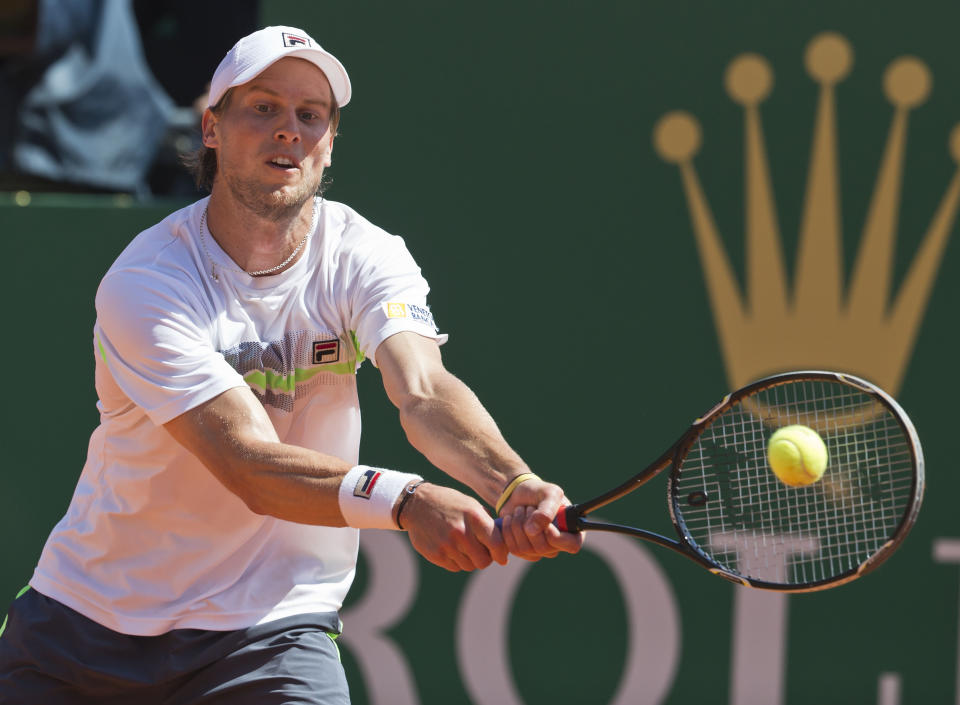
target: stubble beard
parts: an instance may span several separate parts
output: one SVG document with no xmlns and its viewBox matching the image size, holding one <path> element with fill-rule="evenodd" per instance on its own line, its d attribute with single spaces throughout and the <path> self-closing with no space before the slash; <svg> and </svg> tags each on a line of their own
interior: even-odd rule
<svg viewBox="0 0 960 705">
<path fill-rule="evenodd" d="M 322 173 L 317 177 L 315 181 L 304 179 L 293 187 L 277 188 L 270 189 L 255 179 L 246 179 L 226 172 L 224 176 L 224 181 L 235 200 L 242 206 L 260 218 L 277 222 L 290 219 L 298 214 L 305 203 L 313 198 L 318 191 Z"/>
</svg>

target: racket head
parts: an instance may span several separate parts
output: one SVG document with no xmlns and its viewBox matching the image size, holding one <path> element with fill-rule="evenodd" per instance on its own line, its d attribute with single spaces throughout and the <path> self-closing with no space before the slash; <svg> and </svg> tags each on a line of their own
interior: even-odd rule
<svg viewBox="0 0 960 705">
<path fill-rule="evenodd" d="M 767 377 L 731 394 L 694 423 L 675 448 L 668 488 L 668 505 L 682 543 L 715 573 L 750 586 L 790 592 L 816 591 L 848 582 L 878 567 L 895 551 L 915 523 L 924 492 L 924 464 L 920 442 L 913 424 L 895 400 L 873 384 L 845 373 L 802 371 Z M 803 487 L 788 487 L 775 476 L 767 462 L 767 442 L 775 429 L 797 423 L 817 430 L 827 447 L 830 459 L 821 480 Z"/>
</svg>

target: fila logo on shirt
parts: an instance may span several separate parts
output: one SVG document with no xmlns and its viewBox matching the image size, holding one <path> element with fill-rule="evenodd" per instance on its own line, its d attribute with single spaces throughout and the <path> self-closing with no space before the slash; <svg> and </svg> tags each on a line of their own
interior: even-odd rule
<svg viewBox="0 0 960 705">
<path fill-rule="evenodd" d="M 313 344 L 313 364 L 320 364 L 339 361 L 339 352 L 340 340 L 331 340 L 329 341 L 315 341 Z"/>
<path fill-rule="evenodd" d="M 376 484 L 382 473 L 381 471 L 374 469 L 368 469 L 359 479 L 353 493 L 355 497 L 360 497 L 366 499 L 370 499 Z"/>
<path fill-rule="evenodd" d="M 296 47 L 300 46 L 307 47 L 311 45 L 309 38 L 282 31 L 283 42 L 285 47 Z"/>
</svg>

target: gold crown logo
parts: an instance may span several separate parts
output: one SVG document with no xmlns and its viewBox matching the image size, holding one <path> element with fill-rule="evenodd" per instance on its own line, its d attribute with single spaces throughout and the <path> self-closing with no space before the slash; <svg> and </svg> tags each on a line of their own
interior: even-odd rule
<svg viewBox="0 0 960 705">
<path fill-rule="evenodd" d="M 693 115 L 680 111 L 664 114 L 653 129 L 655 151 L 667 162 L 678 164 L 729 382 L 735 388 L 768 374 L 796 368 L 834 369 L 858 374 L 895 393 L 899 390 L 960 204 L 960 172 L 953 176 L 940 202 L 898 292 L 891 296 L 893 270 L 909 113 L 928 98 L 932 80 L 928 67 L 916 57 L 897 57 L 885 70 L 883 92 L 895 109 L 848 285 L 844 286 L 835 86 L 847 76 L 854 60 L 850 42 L 836 33 L 822 33 L 809 42 L 805 56 L 806 71 L 820 86 L 805 197 L 802 211 L 792 294 L 789 290 L 759 108 L 773 88 L 773 72 L 766 58 L 748 52 L 733 59 L 725 73 L 726 92 L 745 112 L 745 191 L 746 285 L 743 297 L 692 161 L 701 146 L 701 129 Z M 955 126 L 949 138 L 949 153 L 960 164 L 960 125 Z"/>
</svg>

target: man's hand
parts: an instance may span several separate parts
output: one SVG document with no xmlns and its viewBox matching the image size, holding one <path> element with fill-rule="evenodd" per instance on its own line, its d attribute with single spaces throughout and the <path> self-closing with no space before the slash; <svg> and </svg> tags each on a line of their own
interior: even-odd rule
<svg viewBox="0 0 960 705">
<path fill-rule="evenodd" d="M 502 520 L 501 533 L 510 553 L 533 562 L 544 557 L 554 557 L 560 552 L 577 553 L 583 545 L 583 533 L 562 532 L 551 522 L 562 506 L 569 504 L 559 486 L 535 478 L 519 484 L 500 513 Z"/>
<path fill-rule="evenodd" d="M 506 565 L 508 554 L 507 547 L 500 532 L 496 528 L 492 519 L 477 501 L 458 491 L 442 486 L 424 483 L 411 495 L 403 509 L 400 521 L 408 533 L 412 545 L 424 558 L 437 565 L 451 571 L 483 569 L 493 561 Z"/>
</svg>

